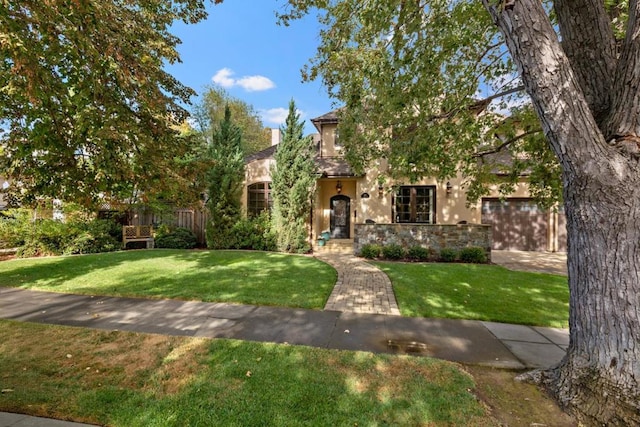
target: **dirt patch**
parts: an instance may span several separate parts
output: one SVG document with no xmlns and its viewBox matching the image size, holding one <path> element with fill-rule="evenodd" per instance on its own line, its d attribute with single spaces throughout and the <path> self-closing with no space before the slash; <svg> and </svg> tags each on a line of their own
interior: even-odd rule
<svg viewBox="0 0 640 427">
<path fill-rule="evenodd" d="M 180 343 L 164 358 L 162 366 L 157 376 L 162 379 L 162 388 L 161 392 L 168 395 L 178 393 L 183 387 L 192 382 L 202 368 L 201 361 L 208 353 L 210 340 L 203 338 L 194 338 Z"/>
<path fill-rule="evenodd" d="M 466 370 L 474 377 L 476 384 L 476 394 L 490 410 L 493 417 L 499 421 L 504 426 L 574 427 L 578 425 L 573 418 L 561 410 L 551 398 L 534 385 L 516 381 L 515 377 L 522 372 L 475 366 L 465 366 Z"/>
</svg>

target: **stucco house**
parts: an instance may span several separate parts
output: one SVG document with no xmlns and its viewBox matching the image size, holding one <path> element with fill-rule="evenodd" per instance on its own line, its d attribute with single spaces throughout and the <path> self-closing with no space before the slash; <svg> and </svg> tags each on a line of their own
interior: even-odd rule
<svg viewBox="0 0 640 427">
<path fill-rule="evenodd" d="M 563 213 L 543 211 L 537 207 L 528 192 L 526 182 L 521 183 L 505 202 L 498 198 L 497 191 L 474 204 L 468 205 L 461 175 L 444 182 L 433 179 L 426 179 L 410 185 L 379 180 L 388 166 L 383 158 L 373 163 L 364 175 L 356 175 L 344 159 L 337 129 L 338 121 L 337 112 L 333 111 L 311 120 L 318 132 L 313 136 L 317 149 L 316 163 L 317 187 L 312 210 L 309 214 L 310 238 L 315 250 L 330 250 L 357 253 L 365 243 L 400 243 L 406 246 L 418 244 L 438 250 L 447 247 L 481 246 L 489 252 L 493 249 L 541 251 L 566 251 L 566 236 Z M 248 216 L 270 208 L 272 201 L 270 193 L 270 170 L 279 139 L 279 130 L 273 130 L 272 146 L 247 158 L 243 202 Z M 323 232 L 329 232 L 330 238 L 323 247 L 318 244 Z"/>
</svg>

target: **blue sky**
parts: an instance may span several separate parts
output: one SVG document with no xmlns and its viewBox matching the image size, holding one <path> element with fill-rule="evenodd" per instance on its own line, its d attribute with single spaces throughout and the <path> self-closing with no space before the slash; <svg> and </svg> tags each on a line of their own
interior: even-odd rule
<svg viewBox="0 0 640 427">
<path fill-rule="evenodd" d="M 183 62 L 167 66 L 167 71 L 183 83 L 200 93 L 209 85 L 217 84 L 225 88 L 229 94 L 252 105 L 260 115 L 266 127 L 279 127 L 286 116 L 289 101 L 293 98 L 305 124 L 305 132 L 316 132 L 309 119 L 325 114 L 336 107 L 319 82 L 302 83 L 300 70 L 314 54 L 319 43 L 318 35 L 319 25 L 314 16 L 309 16 L 286 27 L 277 25 L 275 12 L 285 6 L 284 0 L 227 0 L 218 5 L 208 4 L 209 19 L 194 25 L 174 24 L 172 32 L 183 41 L 178 47 Z"/>
</svg>

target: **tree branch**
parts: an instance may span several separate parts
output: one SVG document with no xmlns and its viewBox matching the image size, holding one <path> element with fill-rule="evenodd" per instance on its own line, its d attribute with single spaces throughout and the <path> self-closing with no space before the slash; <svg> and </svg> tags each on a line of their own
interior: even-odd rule
<svg viewBox="0 0 640 427">
<path fill-rule="evenodd" d="M 488 155 L 495 154 L 501 151 L 512 144 L 528 136 L 536 134 L 541 132 L 541 129 L 537 129 L 533 130 L 527 131 L 512 138 L 504 142 L 498 146 L 492 149 L 476 153 L 471 156 L 474 158 L 481 158 Z"/>
<path fill-rule="evenodd" d="M 556 0 L 554 5 L 562 38 L 562 46 L 571 65 L 578 83 L 600 128 L 603 129 L 603 125 L 608 115 L 612 101 L 611 96 L 613 92 L 615 70 L 617 61 L 616 42 L 610 25 L 610 21 L 602 0 Z"/>
<path fill-rule="evenodd" d="M 619 144 L 621 143 L 631 149 L 631 151 L 637 153 L 639 149 L 638 142 L 640 123 L 640 94 L 638 90 L 640 83 L 640 43 L 640 2 L 632 0 L 629 8 L 630 12 L 627 29 L 627 34 L 622 46 L 621 54 L 617 64 L 611 107 L 608 113 L 608 119 L 603 132 L 607 140 Z"/>
</svg>

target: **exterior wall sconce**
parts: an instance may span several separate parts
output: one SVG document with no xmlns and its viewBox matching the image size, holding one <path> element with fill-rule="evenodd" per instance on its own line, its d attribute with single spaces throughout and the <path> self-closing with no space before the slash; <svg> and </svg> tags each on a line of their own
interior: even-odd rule
<svg viewBox="0 0 640 427">
<path fill-rule="evenodd" d="M 378 194 L 381 198 L 383 196 L 384 188 L 382 184 L 379 184 L 378 187 Z"/>
<path fill-rule="evenodd" d="M 446 184 L 446 194 L 449 195 L 451 194 L 452 190 L 452 184 L 448 181 Z"/>
<path fill-rule="evenodd" d="M 340 180 L 338 180 L 336 186 L 336 191 L 339 195 L 341 193 L 342 189 L 342 184 Z"/>
<path fill-rule="evenodd" d="M 367 192 L 361 194 L 361 198 L 366 199 L 370 198 L 370 197 L 369 193 L 365 193 Z"/>
</svg>

